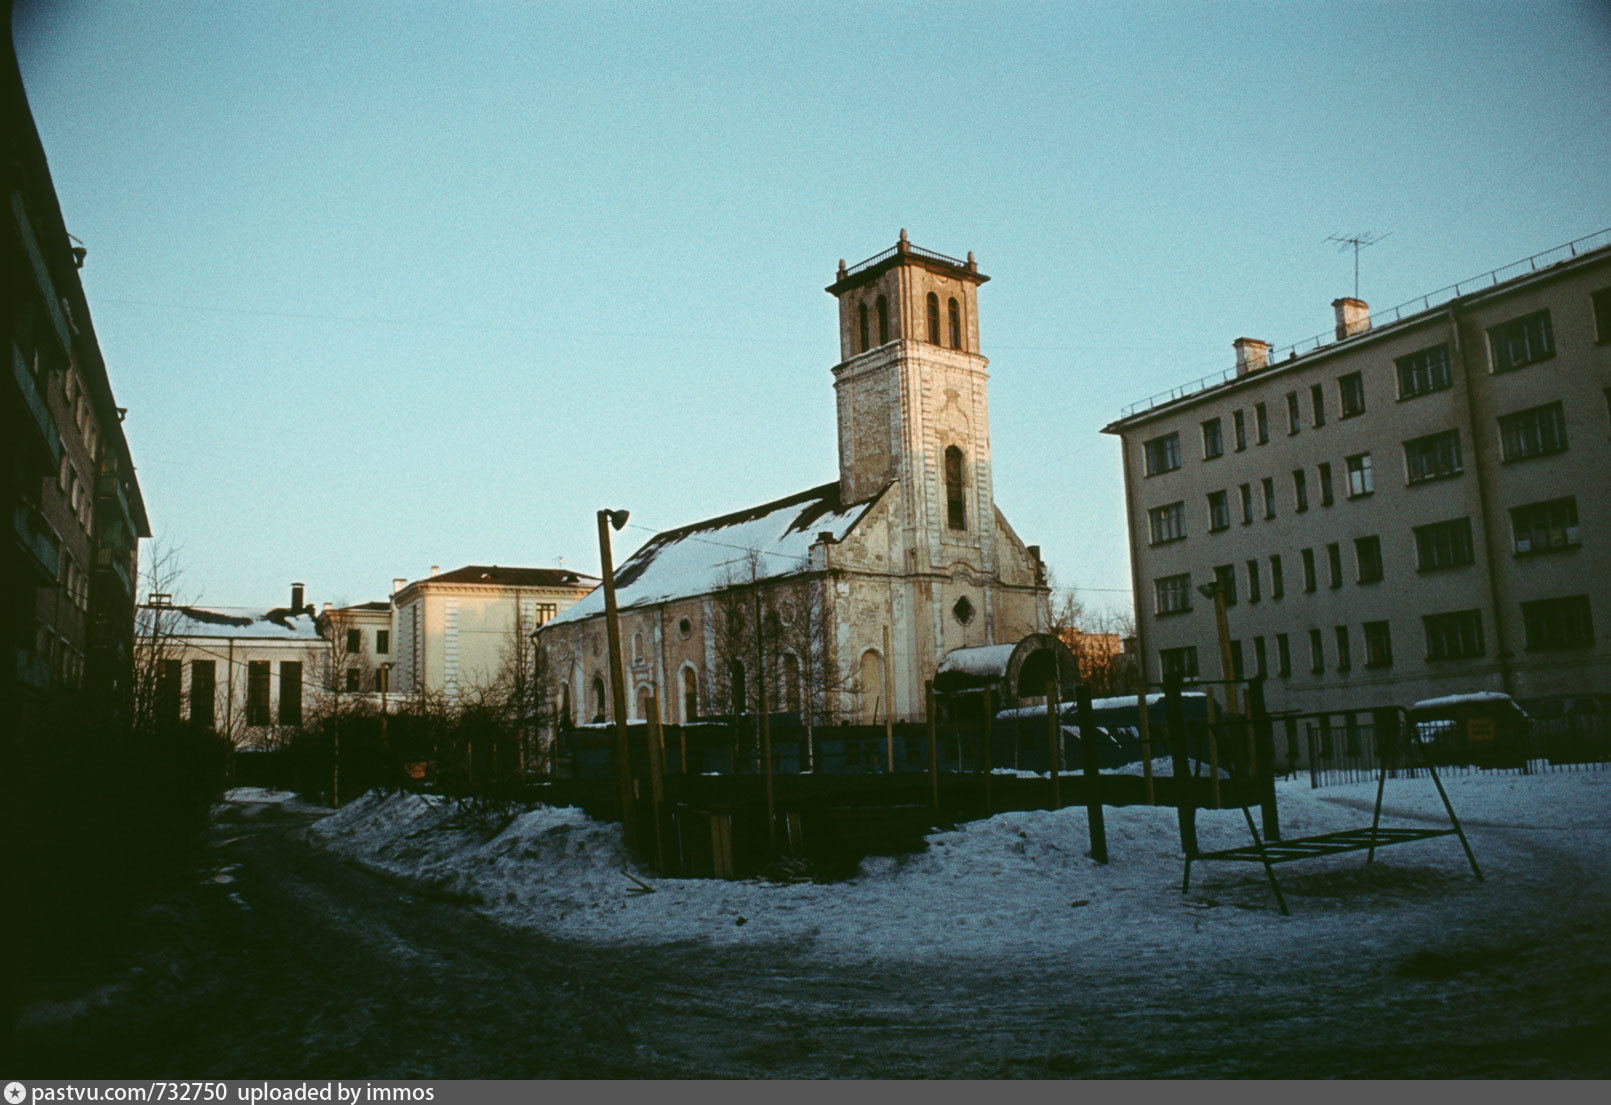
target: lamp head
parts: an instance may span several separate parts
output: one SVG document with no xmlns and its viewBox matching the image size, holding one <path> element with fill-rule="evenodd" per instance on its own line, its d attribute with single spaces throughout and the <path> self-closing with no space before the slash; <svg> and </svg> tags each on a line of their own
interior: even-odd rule
<svg viewBox="0 0 1611 1105">
<path fill-rule="evenodd" d="M 608 516 L 610 524 L 614 530 L 618 531 L 622 530 L 627 523 L 629 516 L 629 511 L 625 510 L 609 510 L 605 512 Z"/>
<path fill-rule="evenodd" d="M 1211 583 L 1199 585 L 1198 590 L 1201 595 L 1204 599 L 1212 601 L 1218 593 L 1221 585 L 1216 581 Z"/>
</svg>

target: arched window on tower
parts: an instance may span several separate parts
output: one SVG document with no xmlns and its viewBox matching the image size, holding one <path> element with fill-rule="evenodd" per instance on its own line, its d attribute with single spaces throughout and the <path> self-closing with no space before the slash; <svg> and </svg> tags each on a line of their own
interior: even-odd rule
<svg viewBox="0 0 1611 1105">
<path fill-rule="evenodd" d="M 958 302 L 954 297 L 949 300 L 948 312 L 949 316 L 949 329 L 950 349 L 959 350 L 963 349 L 962 336 L 961 315 Z"/>
<path fill-rule="evenodd" d="M 927 298 L 928 339 L 930 343 L 937 345 L 941 344 L 941 335 L 938 296 L 931 291 Z"/>
<path fill-rule="evenodd" d="M 869 319 L 867 305 L 863 302 L 858 305 L 858 331 L 859 341 L 858 352 L 866 352 L 869 347 Z"/>
<path fill-rule="evenodd" d="M 955 530 L 966 530 L 966 518 L 964 494 L 964 457 L 961 449 L 954 445 L 946 448 L 944 455 L 944 472 L 947 507 L 948 527 Z"/>
<path fill-rule="evenodd" d="M 876 301 L 876 306 L 878 326 L 878 337 L 880 345 L 886 344 L 890 341 L 888 303 L 885 296 L 880 295 Z"/>
</svg>

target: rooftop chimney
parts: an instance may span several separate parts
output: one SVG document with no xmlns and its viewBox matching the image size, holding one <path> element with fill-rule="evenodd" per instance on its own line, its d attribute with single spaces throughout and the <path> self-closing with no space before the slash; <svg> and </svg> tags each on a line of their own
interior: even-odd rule
<svg viewBox="0 0 1611 1105">
<path fill-rule="evenodd" d="M 291 600 L 290 607 L 293 612 L 299 612 L 303 609 L 304 603 L 304 584 L 300 582 L 296 582 L 291 585 Z"/>
<path fill-rule="evenodd" d="M 430 573 L 431 577 L 437 576 L 439 572 L 439 565 L 432 565 L 430 569 Z"/>
<path fill-rule="evenodd" d="M 407 583 L 406 579 L 393 577 L 391 594 L 394 595 L 405 587 Z"/>
<path fill-rule="evenodd" d="M 1236 373 L 1238 377 L 1267 368 L 1270 343 L 1257 339 L 1241 337 L 1232 342 L 1236 352 Z"/>
<path fill-rule="evenodd" d="M 1371 326 L 1368 306 L 1365 302 L 1355 298 L 1345 297 L 1333 301 L 1336 321 L 1336 340 L 1341 340 L 1369 330 Z"/>
</svg>

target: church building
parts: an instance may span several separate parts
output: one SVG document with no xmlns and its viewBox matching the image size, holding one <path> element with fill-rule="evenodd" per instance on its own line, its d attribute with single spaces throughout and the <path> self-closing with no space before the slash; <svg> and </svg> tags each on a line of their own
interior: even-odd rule
<svg viewBox="0 0 1611 1105">
<path fill-rule="evenodd" d="M 925 684 L 943 670 L 1017 672 L 1033 652 L 1062 651 L 1048 634 L 1048 587 L 1037 547 L 1025 545 L 994 506 L 985 357 L 981 352 L 977 292 L 986 279 L 970 254 L 965 262 L 911 245 L 903 229 L 897 245 L 848 269 L 842 260 L 828 292 L 838 300 L 841 360 L 833 369 L 838 416 L 839 478 L 784 498 L 659 534 L 618 567 L 615 575 L 630 716 L 642 720 L 650 694 L 659 693 L 662 719 L 675 724 L 766 710 L 810 725 L 918 720 L 925 715 Z M 608 657 L 601 588 L 549 621 L 537 634 L 556 725 L 610 721 Z"/>
</svg>

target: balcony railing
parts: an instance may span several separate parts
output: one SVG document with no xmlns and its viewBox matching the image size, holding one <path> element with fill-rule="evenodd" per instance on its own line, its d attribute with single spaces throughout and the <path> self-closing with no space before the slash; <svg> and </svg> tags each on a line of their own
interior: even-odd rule
<svg viewBox="0 0 1611 1105">
<path fill-rule="evenodd" d="M 52 469 L 60 463 L 62 448 L 60 434 L 20 350 L 13 344 L 13 369 L 14 381 L 22 397 L 24 405 L 38 429 L 50 458 Z"/>
<path fill-rule="evenodd" d="M 902 252 L 898 244 L 889 248 L 847 269 L 843 279 L 867 270 Z M 960 268 L 967 268 L 967 262 L 937 252 L 908 244 L 906 250 L 908 254 L 936 260 Z"/>
<path fill-rule="evenodd" d="M 1464 296 L 1537 271 L 1611 244 L 1611 227 L 1548 250 L 1379 311 L 1372 310 L 1370 318 L 1372 329 L 1393 324 Z M 1234 366 L 1159 393 L 1123 408 L 1121 417 L 1127 418 L 1185 397 L 1220 386 L 1238 377 Z M 1275 368 L 1279 361 L 1291 359 L 1339 342 L 1333 329 L 1273 351 L 1268 354 L 1268 365 Z M 1365 330 L 1342 341 L 1369 334 L 1371 330 Z"/>
<path fill-rule="evenodd" d="M 45 579 L 52 583 L 57 580 L 60 560 L 60 541 L 33 507 L 18 504 L 14 509 L 14 532 L 19 542 L 31 555 Z"/>
</svg>

